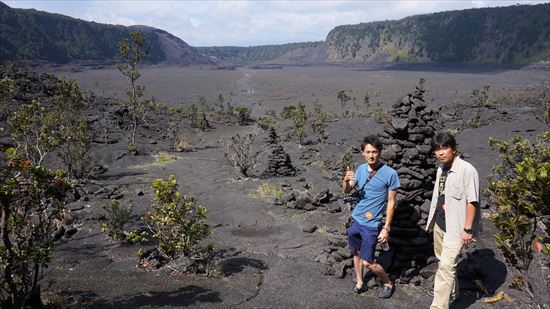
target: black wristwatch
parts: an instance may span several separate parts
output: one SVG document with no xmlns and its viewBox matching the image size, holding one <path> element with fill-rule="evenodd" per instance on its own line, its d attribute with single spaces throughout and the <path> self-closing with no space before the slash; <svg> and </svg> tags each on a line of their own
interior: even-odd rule
<svg viewBox="0 0 550 309">
<path fill-rule="evenodd" d="M 470 228 L 463 228 L 464 232 L 468 234 L 473 234 L 473 230 Z"/>
</svg>

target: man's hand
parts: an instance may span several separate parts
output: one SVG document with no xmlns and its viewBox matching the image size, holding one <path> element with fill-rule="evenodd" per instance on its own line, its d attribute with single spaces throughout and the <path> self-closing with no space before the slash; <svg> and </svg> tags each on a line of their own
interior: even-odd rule
<svg viewBox="0 0 550 309">
<path fill-rule="evenodd" d="M 378 243 L 384 243 L 388 241 L 389 237 L 389 233 L 386 229 L 382 229 L 379 235 L 378 236 Z"/>
<path fill-rule="evenodd" d="M 355 182 L 356 180 L 354 171 L 348 166 L 346 172 L 344 176 L 343 185 L 343 191 L 344 193 L 348 193 L 353 187 L 355 184 Z"/>
<path fill-rule="evenodd" d="M 350 181 L 354 181 L 355 179 L 355 174 L 353 170 L 348 166 L 345 174 L 344 179 L 346 181 L 351 185 Z"/>
<path fill-rule="evenodd" d="M 475 242 L 475 239 L 473 239 L 473 235 L 465 232 L 466 231 L 462 231 L 461 234 L 461 239 L 464 246 L 466 246 L 472 243 L 473 242 Z"/>
</svg>

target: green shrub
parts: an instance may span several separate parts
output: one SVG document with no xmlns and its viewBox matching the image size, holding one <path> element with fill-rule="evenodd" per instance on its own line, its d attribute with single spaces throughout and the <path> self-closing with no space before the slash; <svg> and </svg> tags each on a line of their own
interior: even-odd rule
<svg viewBox="0 0 550 309">
<path fill-rule="evenodd" d="M 251 111 L 250 107 L 247 106 L 242 104 L 241 104 L 234 106 L 233 110 L 239 124 L 240 125 L 246 125 L 250 121 Z"/>
<path fill-rule="evenodd" d="M 292 117 L 292 121 L 294 132 L 294 134 L 298 139 L 300 145 L 303 145 L 305 140 L 306 134 L 307 114 L 305 110 L 305 105 L 301 102 L 299 102 L 298 105 L 293 112 Z"/>
<path fill-rule="evenodd" d="M 281 185 L 265 183 L 261 183 L 256 190 L 256 194 L 261 198 L 265 199 L 266 198 L 272 198 L 281 201 L 283 200 L 284 192 L 283 188 Z"/>
<path fill-rule="evenodd" d="M 489 178 L 488 191 L 496 207 L 490 218 L 494 223 L 498 231 L 495 235 L 496 244 L 508 263 L 522 274 L 515 277 L 511 286 L 523 291 L 540 307 L 550 284 L 550 189 L 550 135 L 550 131 L 546 131 L 538 137 L 537 141 L 533 143 L 516 135 L 509 143 L 490 138 L 490 144 L 498 149 L 500 153 L 500 162 L 494 166 L 493 171 Z M 537 261 L 540 269 L 532 270 L 532 264 Z"/>
<path fill-rule="evenodd" d="M 388 112 L 383 109 L 380 107 L 372 109 L 369 113 L 369 116 L 375 119 L 376 122 L 380 123 L 384 123 L 390 119 L 391 119 L 391 117 Z"/>
<path fill-rule="evenodd" d="M 256 122 L 256 125 L 260 128 L 264 130 L 268 130 L 271 126 L 272 124 L 272 120 L 269 118 L 260 117 Z"/>
<path fill-rule="evenodd" d="M 6 154 L 0 157 L 0 278 L 0 304 L 2 308 L 33 308 L 41 306 L 39 280 L 43 278 L 43 269 L 47 267 L 50 261 L 50 255 L 56 243 L 55 232 L 55 222 L 63 221 L 64 217 L 65 197 L 66 193 L 71 187 L 62 171 L 54 172 L 43 167 L 34 165 L 28 160 L 17 155 L 15 149 L 10 148 Z"/>
<path fill-rule="evenodd" d="M 368 115 L 371 107 L 370 103 L 371 97 L 370 99 L 369 93 L 366 93 L 363 98 L 363 102 L 366 114 L 367 115 Z"/>
<path fill-rule="evenodd" d="M 186 256 L 192 256 L 198 242 L 209 235 L 211 231 L 206 220 L 207 212 L 206 208 L 200 205 L 197 205 L 194 196 L 181 195 L 177 190 L 177 182 L 174 176 L 169 176 L 167 180 L 160 179 L 156 179 L 151 186 L 155 194 L 155 202 L 152 206 L 152 211 L 146 215 L 145 219 L 151 230 L 154 238 L 158 239 L 158 250 L 170 257 L 172 257 L 182 254 Z"/>
<path fill-rule="evenodd" d="M 80 90 L 75 81 L 68 81 L 62 79 L 59 83 L 58 88 L 59 94 L 55 98 L 55 119 L 58 124 L 59 136 L 59 145 L 58 149 L 60 156 L 67 170 L 69 177 L 81 178 L 85 176 L 89 170 L 91 159 L 89 152 L 91 145 L 92 137 L 92 133 L 89 129 L 88 124 L 83 118 L 82 112 L 87 102 L 87 98 Z"/>
<path fill-rule="evenodd" d="M 283 119 L 288 119 L 292 117 L 295 112 L 295 111 L 297 107 L 293 105 L 289 106 L 287 106 L 283 107 L 283 109 L 280 114 Z"/>
<path fill-rule="evenodd" d="M 32 166 L 40 166 L 47 155 L 57 147 L 59 146 L 60 140 L 60 135 L 58 129 L 59 122 L 56 113 L 43 105 L 33 100 L 31 104 L 22 105 L 19 110 L 15 112 L 9 117 L 8 122 L 12 129 L 12 137 L 16 144 L 17 152 L 21 154 L 24 158 L 30 161 Z"/>
<path fill-rule="evenodd" d="M 129 205 L 128 207 L 124 208 L 120 206 L 120 202 L 117 200 L 112 200 L 110 206 L 103 206 L 103 208 L 107 213 L 106 222 L 102 224 L 102 231 L 108 236 L 114 240 L 120 240 L 125 238 L 124 226 L 129 220 L 131 214 L 133 210 L 133 205 Z"/>
<path fill-rule="evenodd" d="M 134 230 L 129 232 L 125 232 L 125 239 L 126 239 L 128 243 L 136 245 L 141 245 L 149 241 L 149 236 L 150 236 L 149 232 L 141 230 Z"/>
<path fill-rule="evenodd" d="M 322 111 L 322 106 L 317 103 L 314 107 L 314 111 L 311 115 L 311 121 L 310 125 L 313 131 L 317 136 L 318 141 L 324 141 L 328 139 L 328 135 L 326 131 L 327 126 L 327 121 L 328 117 L 326 113 Z"/>
</svg>

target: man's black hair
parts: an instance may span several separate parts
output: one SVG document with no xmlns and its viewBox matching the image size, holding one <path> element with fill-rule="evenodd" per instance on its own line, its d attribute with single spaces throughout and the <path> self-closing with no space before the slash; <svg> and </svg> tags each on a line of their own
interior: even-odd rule
<svg viewBox="0 0 550 309">
<path fill-rule="evenodd" d="M 383 145 L 379 138 L 375 135 L 367 135 L 363 140 L 361 144 L 361 151 L 363 151 L 366 145 L 369 144 L 373 146 L 375 148 L 380 152 L 382 151 L 383 147 Z"/>
<path fill-rule="evenodd" d="M 450 147 L 454 150 L 456 150 L 456 141 L 454 137 L 454 136 L 447 132 L 437 132 L 432 139 L 432 152 L 433 150 L 434 152 L 437 147 Z"/>
</svg>

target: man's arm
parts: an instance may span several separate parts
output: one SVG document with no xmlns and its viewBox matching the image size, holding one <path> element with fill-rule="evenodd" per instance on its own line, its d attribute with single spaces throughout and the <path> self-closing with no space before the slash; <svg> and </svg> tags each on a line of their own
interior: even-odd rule
<svg viewBox="0 0 550 309">
<path fill-rule="evenodd" d="M 476 169 L 472 167 L 465 176 L 466 176 L 464 184 L 466 195 L 467 202 L 466 209 L 466 216 L 464 225 L 464 229 L 468 230 L 472 228 L 479 203 L 479 177 Z M 462 241 L 464 245 L 466 245 L 472 242 L 473 237 L 473 233 L 467 233 L 463 230 L 461 234 Z"/>
<path fill-rule="evenodd" d="M 342 185 L 342 189 L 344 193 L 349 193 L 351 190 L 355 185 L 355 173 L 351 170 L 348 167 L 347 171 L 346 171 Z"/>
<path fill-rule="evenodd" d="M 385 224 L 378 238 L 380 243 L 386 242 L 388 240 L 389 236 L 389 231 L 390 231 L 394 213 L 396 201 L 396 197 L 397 191 L 395 190 L 389 190 L 388 192 L 388 196 L 386 212 L 386 219 Z"/>
<path fill-rule="evenodd" d="M 464 229 L 469 230 L 471 230 L 475 216 L 476 212 L 477 204 L 479 203 L 475 202 L 471 202 L 473 203 L 468 203 L 466 206 L 466 218 L 465 220 Z M 461 234 L 461 238 L 464 245 L 471 243 L 473 238 L 473 234 L 472 233 L 468 233 L 463 230 Z"/>
</svg>

